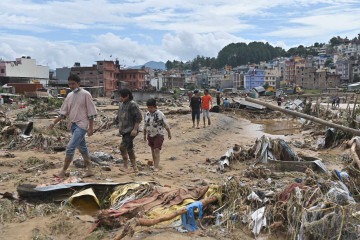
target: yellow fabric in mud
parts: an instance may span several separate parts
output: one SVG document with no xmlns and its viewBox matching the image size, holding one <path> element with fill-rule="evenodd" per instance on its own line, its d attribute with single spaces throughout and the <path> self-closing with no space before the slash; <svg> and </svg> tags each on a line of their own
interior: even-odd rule
<svg viewBox="0 0 360 240">
<path fill-rule="evenodd" d="M 150 219 L 154 219 L 171 213 L 180 209 L 184 208 L 189 204 L 190 204 L 196 201 L 192 199 L 186 199 L 181 203 L 182 204 L 174 205 L 169 208 L 162 207 L 156 208 L 148 213 L 148 218 Z M 221 207 L 222 203 L 221 201 L 222 193 L 222 189 L 220 186 L 216 185 L 210 185 L 209 189 L 207 191 L 202 199 L 205 199 L 212 196 L 217 196 L 217 198 L 220 204 Z M 168 221 L 163 222 L 160 224 L 163 224 L 170 223 L 181 219 L 181 215 L 178 216 Z M 198 212 L 198 209 L 195 209 L 195 212 Z"/>
<path fill-rule="evenodd" d="M 192 203 L 196 201 L 192 199 L 186 199 L 181 203 L 183 204 L 175 205 L 171 206 L 170 208 L 160 207 L 153 210 L 148 213 L 148 218 L 153 219 L 166 215 L 178 210 L 187 207 L 185 206 Z M 160 223 L 163 224 L 170 223 L 176 221 L 180 219 L 181 215 L 178 216 L 168 221 L 162 222 Z M 195 209 L 195 212 L 198 212 L 198 209 Z"/>
<path fill-rule="evenodd" d="M 74 195 L 70 197 L 69 202 L 72 205 L 76 208 L 84 212 L 90 213 L 94 213 L 100 209 L 100 205 L 99 201 L 94 192 L 92 188 L 89 188 Z"/>
<path fill-rule="evenodd" d="M 208 190 L 205 194 L 203 198 L 205 199 L 212 196 L 216 196 L 219 203 L 220 207 L 223 205 L 222 202 L 222 187 L 217 185 L 210 185 L 209 189 Z"/>
<path fill-rule="evenodd" d="M 114 205 L 120 197 L 124 196 L 129 190 L 133 190 L 141 186 L 142 185 L 149 185 L 149 183 L 147 182 L 144 182 L 140 183 L 132 183 L 124 185 L 118 186 L 114 192 L 112 194 L 110 198 L 111 205 Z"/>
</svg>

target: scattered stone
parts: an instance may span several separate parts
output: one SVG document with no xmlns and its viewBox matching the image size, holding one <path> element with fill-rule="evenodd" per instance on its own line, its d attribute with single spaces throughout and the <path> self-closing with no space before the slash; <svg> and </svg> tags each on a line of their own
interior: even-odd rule
<svg viewBox="0 0 360 240">
<path fill-rule="evenodd" d="M 77 168 L 84 168 L 86 167 L 83 159 L 81 158 L 77 158 L 79 159 L 75 159 L 73 162 L 73 165 Z"/>
<path fill-rule="evenodd" d="M 169 160 L 173 161 L 178 159 L 175 157 L 171 157 L 170 156 Z"/>
<path fill-rule="evenodd" d="M 201 185 L 205 186 L 209 185 L 209 182 L 208 181 L 204 179 L 201 183 Z"/>
<path fill-rule="evenodd" d="M 6 152 L 0 152 L 0 157 L 9 158 L 14 158 L 15 156 L 15 155 L 9 152 L 5 151 Z"/>
<path fill-rule="evenodd" d="M 121 164 L 125 161 L 121 158 L 120 158 L 116 160 L 115 163 L 116 164 Z"/>
<path fill-rule="evenodd" d="M 101 169 L 101 170 L 106 171 L 111 171 L 111 168 L 107 166 L 103 166 Z"/>
</svg>

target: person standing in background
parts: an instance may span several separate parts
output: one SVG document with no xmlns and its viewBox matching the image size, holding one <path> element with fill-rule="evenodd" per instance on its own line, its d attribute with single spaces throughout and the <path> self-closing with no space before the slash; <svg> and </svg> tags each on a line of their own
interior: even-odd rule
<svg viewBox="0 0 360 240">
<path fill-rule="evenodd" d="M 204 94 L 201 99 L 202 103 L 202 108 L 201 110 L 203 114 L 204 129 L 205 127 L 205 119 L 207 116 L 208 121 L 208 125 L 211 125 L 210 114 L 210 105 L 212 109 L 212 98 L 209 94 L 209 92 L 206 88 L 204 91 L 205 96 Z"/>
</svg>

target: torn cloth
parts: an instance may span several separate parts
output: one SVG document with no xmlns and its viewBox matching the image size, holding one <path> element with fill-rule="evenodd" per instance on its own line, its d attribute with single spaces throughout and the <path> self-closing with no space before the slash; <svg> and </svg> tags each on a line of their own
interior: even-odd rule
<svg viewBox="0 0 360 240">
<path fill-rule="evenodd" d="M 303 189 L 305 185 L 302 183 L 294 183 L 290 185 L 281 193 L 279 201 L 282 202 L 286 202 L 290 199 L 293 189 L 297 188 L 295 187 L 300 187 L 298 188 Z"/>
<path fill-rule="evenodd" d="M 197 228 L 195 219 L 194 214 L 194 208 L 198 208 L 199 210 L 199 219 L 203 218 L 202 217 L 203 212 L 202 209 L 203 205 L 202 202 L 198 201 L 195 202 L 186 206 L 187 210 L 187 213 L 182 214 L 181 217 L 182 222 L 184 227 L 189 231 L 195 231 Z"/>
<path fill-rule="evenodd" d="M 172 190 L 171 188 L 163 187 L 156 188 L 149 196 L 144 198 L 135 200 L 125 203 L 122 207 L 117 210 L 107 210 L 114 218 L 120 216 L 140 207 L 145 211 L 143 212 L 148 212 L 153 209 L 157 207 L 169 207 L 174 205 L 179 204 L 185 199 L 192 199 L 196 200 L 201 198 L 208 190 L 209 186 L 205 186 L 200 188 L 194 187 L 178 189 L 179 190 Z"/>
</svg>

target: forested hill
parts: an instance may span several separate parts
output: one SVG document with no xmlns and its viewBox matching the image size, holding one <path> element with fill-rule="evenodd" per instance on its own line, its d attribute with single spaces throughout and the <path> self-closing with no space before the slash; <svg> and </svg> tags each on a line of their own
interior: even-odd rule
<svg viewBox="0 0 360 240">
<path fill-rule="evenodd" d="M 258 63 L 261 61 L 267 61 L 277 57 L 286 56 L 286 51 L 280 47 L 272 47 L 269 43 L 257 42 L 250 42 L 249 44 L 243 43 L 232 43 L 223 48 L 218 54 L 216 61 L 217 67 L 222 67 L 226 65 L 237 66 L 249 63 Z"/>
<path fill-rule="evenodd" d="M 274 58 L 279 57 L 300 56 L 304 57 L 310 55 L 316 56 L 317 52 L 314 47 L 321 47 L 325 44 L 316 43 L 314 46 L 306 47 L 300 45 L 296 47 L 291 48 L 287 51 L 280 47 L 274 47 L 268 43 L 258 42 L 251 42 L 248 44 L 242 42 L 238 43 L 232 43 L 224 47 L 218 54 L 217 58 L 212 58 L 208 57 L 198 56 L 191 61 L 184 63 L 180 61 L 166 61 L 166 68 L 169 70 L 173 68 L 177 68 L 181 70 L 192 69 L 190 70 L 197 71 L 201 67 L 222 68 L 227 65 L 232 66 L 238 66 L 250 63 L 258 63 L 261 61 L 268 61 Z"/>
</svg>

